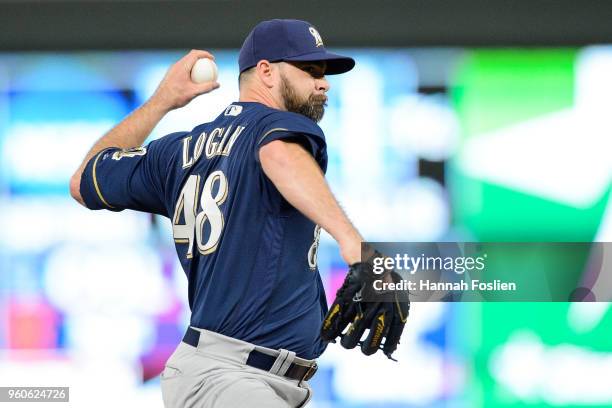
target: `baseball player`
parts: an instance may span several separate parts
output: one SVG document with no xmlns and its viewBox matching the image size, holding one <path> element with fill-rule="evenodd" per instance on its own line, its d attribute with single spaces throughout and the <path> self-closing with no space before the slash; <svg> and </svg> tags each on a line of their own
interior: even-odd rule
<svg viewBox="0 0 612 408">
<path fill-rule="evenodd" d="M 391 321 L 398 308 L 383 308 L 384 302 L 357 304 L 357 296 L 371 275 L 368 264 L 360 262 L 362 239 L 334 198 L 324 179 L 327 162 L 325 135 L 316 123 L 323 117 L 329 85 L 324 75 L 347 73 L 355 64 L 353 59 L 328 52 L 318 31 L 309 23 L 296 20 L 273 20 L 260 23 L 247 36 L 239 55 L 240 100 L 225 107 L 214 121 L 196 126 L 193 130 L 173 133 L 142 147 L 142 143 L 165 114 L 188 103 L 195 97 L 220 87 L 217 82 L 192 83 L 189 71 L 199 58 L 215 58 L 207 51 L 193 50 L 172 66 L 151 98 L 101 138 L 93 147 L 71 180 L 71 195 L 87 208 L 120 211 L 128 209 L 164 215 L 171 221 L 178 256 L 188 279 L 188 298 L 191 311 L 190 327 L 162 373 L 162 391 L 165 407 L 297 407 L 305 405 L 312 396 L 307 382 L 317 370 L 315 359 L 347 327 L 353 333 L 380 326 L 380 315 Z M 327 305 L 316 263 L 320 226 L 338 242 L 343 260 L 353 266 L 321 331 Z M 388 331 L 399 340 L 398 328 L 384 326 L 371 349 L 361 348 L 370 354 Z M 354 334 L 350 341 L 342 345 L 354 347 L 360 341 Z M 388 356 L 396 347 L 386 344 Z"/>
</svg>

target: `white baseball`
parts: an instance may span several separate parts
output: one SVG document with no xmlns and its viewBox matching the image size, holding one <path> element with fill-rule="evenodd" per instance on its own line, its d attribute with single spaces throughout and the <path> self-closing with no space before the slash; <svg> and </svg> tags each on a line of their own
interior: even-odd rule
<svg viewBox="0 0 612 408">
<path fill-rule="evenodd" d="M 198 83 L 202 83 L 212 81 L 216 81 L 218 72 L 216 64 L 210 59 L 206 58 L 198 59 L 192 68 L 191 73 L 191 78 L 193 82 Z"/>
</svg>

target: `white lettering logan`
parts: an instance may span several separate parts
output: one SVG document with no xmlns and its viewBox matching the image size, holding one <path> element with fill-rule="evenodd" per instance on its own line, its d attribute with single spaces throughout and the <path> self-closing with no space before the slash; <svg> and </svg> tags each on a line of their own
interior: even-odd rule
<svg viewBox="0 0 612 408">
<path fill-rule="evenodd" d="M 195 144 L 192 155 L 190 147 L 192 136 L 185 137 L 181 142 L 183 146 L 182 165 L 183 169 L 187 169 L 196 163 L 204 153 L 208 160 L 216 156 L 229 156 L 232 148 L 238 138 L 246 127 L 244 126 L 238 126 L 234 129 L 231 125 L 226 128 L 222 127 L 213 129 L 209 134 L 202 132 L 199 136 Z"/>
</svg>

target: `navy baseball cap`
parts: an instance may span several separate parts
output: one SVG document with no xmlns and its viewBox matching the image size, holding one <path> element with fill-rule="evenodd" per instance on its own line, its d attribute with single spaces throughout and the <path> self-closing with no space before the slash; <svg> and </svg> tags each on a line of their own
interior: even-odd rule
<svg viewBox="0 0 612 408">
<path fill-rule="evenodd" d="M 305 21 L 286 19 L 275 19 L 262 22 L 255 26 L 245 40 L 240 51 L 239 60 L 239 69 L 241 73 L 246 70 L 255 66 L 262 58 L 271 62 L 286 61 L 326 61 L 327 66 L 325 75 L 345 73 L 354 67 L 355 62 L 352 58 L 329 52 L 325 49 L 322 38 L 314 26 Z"/>
</svg>

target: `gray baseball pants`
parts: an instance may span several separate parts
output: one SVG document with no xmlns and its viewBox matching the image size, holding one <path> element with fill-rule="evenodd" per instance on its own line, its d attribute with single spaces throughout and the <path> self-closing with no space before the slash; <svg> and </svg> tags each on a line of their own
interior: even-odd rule
<svg viewBox="0 0 612 408">
<path fill-rule="evenodd" d="M 297 358 L 292 352 L 287 356 L 287 351 L 272 350 L 206 330 L 193 328 L 201 332 L 197 347 L 181 342 L 166 364 L 161 376 L 161 385 L 164 404 L 166 408 L 236 408 L 257 407 L 276 408 L 304 407 L 310 399 L 312 392 L 307 382 L 290 379 L 279 375 L 285 366 L 296 360 L 303 362 L 312 362 Z M 275 356 L 279 356 L 270 371 L 266 371 L 246 365 L 249 353 L 254 349 Z"/>
</svg>

